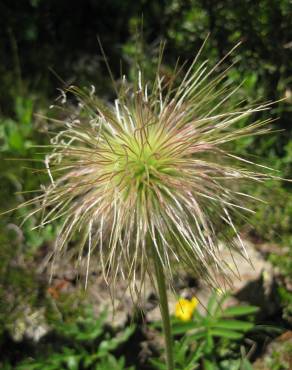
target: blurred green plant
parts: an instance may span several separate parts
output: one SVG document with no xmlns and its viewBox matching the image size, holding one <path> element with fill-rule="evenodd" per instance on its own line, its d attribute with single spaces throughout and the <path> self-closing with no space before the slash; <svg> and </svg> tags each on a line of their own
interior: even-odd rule
<svg viewBox="0 0 292 370">
<path fill-rule="evenodd" d="M 110 330 L 106 323 L 108 313 L 104 311 L 96 318 L 91 308 L 87 307 L 81 311 L 79 316 L 73 320 L 68 322 L 64 322 L 60 321 L 55 323 L 55 331 L 57 335 L 59 346 L 53 344 L 51 350 L 48 346 L 45 356 L 41 355 L 26 360 L 16 366 L 15 369 L 20 370 L 76 370 L 80 369 L 117 370 L 133 370 L 133 367 L 126 366 L 124 357 L 117 358 L 114 354 L 124 343 L 128 341 L 133 334 L 135 329 L 134 325 L 129 326 L 124 329 L 117 332 Z"/>
<path fill-rule="evenodd" d="M 22 155 L 26 154 L 27 150 L 31 144 L 31 140 L 33 131 L 33 114 L 34 106 L 33 99 L 28 97 L 16 96 L 14 109 L 15 113 L 15 119 L 0 117 L 0 151 L 5 152 L 10 152 L 16 154 Z"/>
<path fill-rule="evenodd" d="M 35 101 L 34 97 L 28 94 L 14 96 L 14 101 L 13 114 L 10 118 L 0 115 L 0 153 L 3 158 L 0 164 L 0 168 L 1 172 L 0 177 L 0 212 L 9 208 L 13 208 L 13 198 L 15 201 L 15 192 L 17 202 L 25 200 L 25 192 L 37 189 L 43 179 L 43 173 L 40 169 L 40 163 L 44 160 L 39 158 L 38 150 L 33 145 L 41 142 L 42 135 L 35 129 L 36 122 L 33 115 L 36 111 Z M 22 230 L 15 225 L 19 224 L 18 218 L 24 218 L 28 210 L 18 210 L 11 216 L 4 217 L 1 215 L 0 233 L 6 233 L 6 230 L 1 230 L 7 226 L 7 224 L 12 225 L 9 232 L 11 241 L 14 245 L 17 239 L 19 244 L 25 244 L 27 248 L 31 251 L 42 245 L 45 241 L 52 240 L 54 236 L 54 228 L 45 226 L 38 234 L 30 230 L 35 226 L 36 222 L 34 218 L 25 223 Z M 28 163 L 32 168 L 36 175 L 33 176 L 27 173 L 26 167 Z M 28 161 L 28 157 L 33 157 L 33 161 Z M 13 239 L 13 233 L 15 234 Z"/>
<path fill-rule="evenodd" d="M 149 55 L 144 62 L 149 64 L 143 70 L 151 70 L 153 62 L 153 48 L 160 36 L 166 38 L 169 46 L 166 60 L 171 64 L 179 53 L 186 60 L 211 30 L 212 40 L 205 50 L 210 60 L 215 60 L 240 39 L 244 41 L 238 58 L 239 68 L 228 76 L 236 83 L 244 78 L 245 82 L 240 92 L 243 98 L 251 100 L 260 97 L 268 100 L 290 95 L 288 102 L 291 102 L 291 7 L 290 0 L 239 1 L 235 8 L 232 0 L 205 1 L 193 0 L 182 2 L 175 0 L 164 2 L 148 1 L 145 8 L 145 1 L 127 2 L 112 1 L 107 7 L 101 2 L 90 2 L 90 6 L 74 5 L 70 18 L 58 22 L 59 17 L 66 11 L 67 5 L 59 3 L 57 10 L 54 3 L 37 0 L 24 2 L 16 8 L 12 2 L 3 2 L 0 6 L 3 24 L 2 43 L 4 47 L 0 50 L 1 100 L 1 109 L 5 114 L 0 123 L 0 155 L 26 156 L 30 142 L 36 142 L 36 131 L 31 132 L 31 124 L 17 113 L 22 110 L 27 118 L 30 114 L 30 100 L 33 106 L 35 99 L 24 97 L 17 85 L 25 85 L 21 78 L 25 78 L 28 86 L 38 90 L 38 96 L 44 93 L 51 94 L 56 82 L 49 81 L 48 65 L 54 65 L 57 72 L 67 81 L 87 68 L 86 77 L 91 81 L 98 76 L 96 85 L 105 95 L 105 84 L 100 76 L 101 67 L 89 53 L 96 53 L 96 37 L 83 38 L 84 34 L 104 34 L 106 49 L 116 62 L 116 70 L 119 69 L 119 58 L 128 61 L 128 68 L 133 69 L 136 41 L 134 36 L 142 13 L 148 42 L 151 46 Z M 30 231 L 35 224 L 33 219 L 23 229 L 24 241 L 14 245 L 20 235 L 15 227 L 6 229 L 8 224 L 17 225 L 18 221 L 25 213 L 20 211 L 1 221 L 1 281 L 0 285 L 1 325 L 14 320 L 16 311 L 10 307 L 20 308 L 19 302 L 29 300 L 39 304 L 32 259 L 28 265 L 16 265 L 15 260 L 34 253 L 49 240 L 53 239 L 55 231 L 49 227 L 39 233 Z M 255 225 L 257 238 L 287 246 L 280 255 L 273 253 L 269 258 L 286 278 L 292 275 L 291 259 L 292 254 L 291 227 L 291 189 L 280 184 L 276 188 L 268 188 L 270 203 L 261 205 L 251 221 Z M 286 177 L 291 177 L 292 144 L 290 119 L 291 105 L 282 102 L 272 113 L 280 118 L 278 126 L 286 132 L 276 132 L 265 140 L 243 139 L 236 144 L 235 152 L 239 154 L 254 151 L 283 172 Z M 12 192 L 35 188 L 36 176 L 25 176 L 22 165 L 2 160 L 0 165 L 1 177 L 0 191 L 1 205 L 4 209 L 11 208 Z M 289 314 L 291 306 L 287 290 L 283 287 L 284 318 Z M 7 295 L 15 291 L 16 301 L 6 303 Z M 96 23 L 94 13 L 106 21 Z M 106 19 L 117 19 L 109 27 Z M 83 22 L 84 32 L 80 33 L 79 23 Z M 254 195 L 260 195 L 258 189 L 254 188 Z"/>
<path fill-rule="evenodd" d="M 278 293 L 280 298 L 281 304 L 283 308 L 283 312 L 282 316 L 284 320 L 286 320 L 291 326 L 292 322 L 292 292 L 287 290 L 287 289 L 282 283 L 282 285 L 278 287 Z"/>
<path fill-rule="evenodd" d="M 290 246 L 292 242 L 292 226 L 291 222 L 292 208 L 292 197 L 291 193 L 279 184 L 275 184 L 267 183 L 266 186 L 261 189 L 253 189 L 253 195 L 263 199 L 267 199 L 267 202 L 258 204 L 256 208 L 256 212 L 251 216 L 249 221 L 252 226 L 254 234 L 258 236 L 261 240 L 272 243 L 275 242 L 279 245 L 279 252 L 280 250 L 281 246 Z M 286 259 L 287 268 L 289 269 L 288 264 L 292 262 Z M 276 258 L 273 262 L 277 263 Z M 284 271 L 281 267 L 282 273 Z"/>
<path fill-rule="evenodd" d="M 259 367 L 259 369 L 264 368 L 262 369 L 277 370 L 289 370 L 291 369 L 292 359 L 292 342 L 288 340 L 287 342 L 281 343 L 277 343 L 269 352 L 267 356 L 263 359 L 262 364 L 263 367 Z"/>
</svg>

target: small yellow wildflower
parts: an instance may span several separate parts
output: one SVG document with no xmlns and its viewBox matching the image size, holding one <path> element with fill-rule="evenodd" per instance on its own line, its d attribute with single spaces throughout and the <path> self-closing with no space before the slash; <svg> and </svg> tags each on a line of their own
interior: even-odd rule
<svg viewBox="0 0 292 370">
<path fill-rule="evenodd" d="M 187 321 L 191 320 L 193 313 L 195 310 L 199 302 L 198 302 L 197 298 L 194 297 L 190 300 L 182 298 L 179 299 L 175 306 L 175 317 L 183 321 Z"/>
</svg>

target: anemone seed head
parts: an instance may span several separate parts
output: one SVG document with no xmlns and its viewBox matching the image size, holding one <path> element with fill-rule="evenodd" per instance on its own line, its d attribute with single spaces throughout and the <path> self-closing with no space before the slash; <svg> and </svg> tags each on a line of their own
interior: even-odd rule
<svg viewBox="0 0 292 370">
<path fill-rule="evenodd" d="M 230 248 L 244 254 L 244 246 L 232 220 L 234 212 L 249 212 L 245 202 L 249 195 L 238 191 L 238 180 L 261 181 L 267 177 L 262 168 L 225 150 L 225 144 L 245 136 L 265 133 L 270 130 L 265 126 L 270 120 L 253 122 L 243 127 L 236 124 L 257 112 L 269 109 L 269 103 L 254 107 L 237 103 L 234 109 L 230 107 L 238 88 L 231 87 L 226 77 L 227 69 L 217 75 L 215 71 L 221 62 L 210 68 L 207 61 L 198 64 L 197 57 L 181 79 L 181 72 L 176 69 L 171 77 L 162 77 L 159 65 L 153 83 L 143 80 L 143 73 L 138 70 L 136 84 L 129 84 L 124 77 L 120 84 L 114 104 L 110 105 L 102 102 L 91 92 L 70 87 L 69 91 L 77 96 L 79 101 L 79 110 L 74 109 L 61 124 L 64 128 L 51 140 L 50 151 L 46 158 L 46 166 L 51 182 L 42 195 L 30 201 L 40 204 L 34 212 L 43 211 L 42 226 L 59 218 L 61 223 L 53 254 L 55 258 L 69 251 L 68 242 L 78 235 L 77 254 L 81 260 L 85 255 L 87 277 L 92 253 L 96 253 L 99 258 L 105 280 L 111 285 L 121 276 L 131 285 L 143 282 L 146 274 L 152 275 L 151 250 L 155 248 L 164 270 L 165 275 L 171 284 L 177 265 L 193 271 L 212 285 L 216 285 L 217 271 L 226 271 L 225 263 L 220 258 L 218 252 L 219 241 L 215 221 L 220 220 L 233 230 L 233 235 L 225 234 L 224 241 Z"/>
</svg>

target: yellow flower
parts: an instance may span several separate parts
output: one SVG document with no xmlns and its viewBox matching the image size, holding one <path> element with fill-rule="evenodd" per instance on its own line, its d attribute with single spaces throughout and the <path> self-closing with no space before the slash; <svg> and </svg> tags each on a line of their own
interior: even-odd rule
<svg viewBox="0 0 292 370">
<path fill-rule="evenodd" d="M 190 300 L 182 298 L 179 299 L 175 306 L 175 317 L 183 321 L 187 321 L 191 320 L 193 313 L 195 310 L 199 302 L 198 302 L 197 298 L 194 297 Z"/>
</svg>

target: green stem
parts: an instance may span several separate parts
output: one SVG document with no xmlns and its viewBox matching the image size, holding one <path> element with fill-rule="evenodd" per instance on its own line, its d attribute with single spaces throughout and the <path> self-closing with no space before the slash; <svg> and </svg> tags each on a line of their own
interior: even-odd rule
<svg viewBox="0 0 292 370">
<path fill-rule="evenodd" d="M 169 312 L 167 293 L 164 273 L 162 264 L 159 257 L 157 250 L 153 246 L 153 257 L 157 284 L 159 299 L 160 312 L 161 312 L 163 328 L 165 344 L 166 354 L 166 360 L 167 370 L 174 370 L 173 350 L 173 346 L 171 328 Z"/>
</svg>

